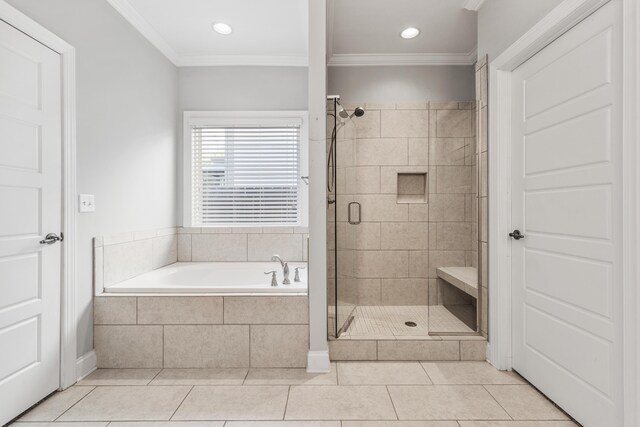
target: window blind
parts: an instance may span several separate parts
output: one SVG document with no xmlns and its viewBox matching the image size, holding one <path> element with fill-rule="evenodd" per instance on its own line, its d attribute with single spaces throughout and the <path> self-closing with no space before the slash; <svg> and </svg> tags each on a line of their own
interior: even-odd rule
<svg viewBox="0 0 640 427">
<path fill-rule="evenodd" d="M 255 126 L 226 126 L 192 125 L 192 222 L 194 226 L 218 225 L 222 226 L 263 225 L 295 225 L 301 222 L 301 209 L 300 166 L 301 160 L 301 125 Z"/>
</svg>

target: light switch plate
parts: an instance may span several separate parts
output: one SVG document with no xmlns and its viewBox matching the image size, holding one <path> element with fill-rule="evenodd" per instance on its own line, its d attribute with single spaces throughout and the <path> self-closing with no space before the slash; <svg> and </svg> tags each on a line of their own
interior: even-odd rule
<svg viewBox="0 0 640 427">
<path fill-rule="evenodd" d="M 91 194 L 80 194 L 79 197 L 79 212 L 84 213 L 90 212 L 94 212 L 95 210 L 95 196 Z"/>
</svg>

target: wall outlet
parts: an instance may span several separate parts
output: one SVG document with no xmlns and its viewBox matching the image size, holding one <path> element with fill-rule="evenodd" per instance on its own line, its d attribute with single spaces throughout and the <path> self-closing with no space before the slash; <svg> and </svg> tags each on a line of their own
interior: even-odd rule
<svg viewBox="0 0 640 427">
<path fill-rule="evenodd" d="M 79 197 L 79 212 L 84 213 L 90 212 L 94 212 L 95 210 L 95 196 L 90 194 L 80 194 Z"/>
</svg>

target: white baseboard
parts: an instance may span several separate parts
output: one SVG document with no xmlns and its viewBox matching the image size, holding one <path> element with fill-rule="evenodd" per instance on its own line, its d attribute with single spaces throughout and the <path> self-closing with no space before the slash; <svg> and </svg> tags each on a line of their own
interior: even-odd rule
<svg viewBox="0 0 640 427">
<path fill-rule="evenodd" d="M 307 368 L 307 373 L 326 373 L 330 372 L 330 361 L 328 349 L 323 351 L 308 351 Z"/>
<path fill-rule="evenodd" d="M 95 350 L 91 350 L 83 355 L 77 359 L 76 364 L 76 370 L 77 380 L 79 381 L 84 378 L 97 369 L 97 356 Z"/>
</svg>

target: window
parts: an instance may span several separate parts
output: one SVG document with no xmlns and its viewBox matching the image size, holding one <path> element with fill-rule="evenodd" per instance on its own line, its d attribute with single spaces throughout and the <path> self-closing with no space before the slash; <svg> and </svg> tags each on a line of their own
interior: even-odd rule
<svg viewBox="0 0 640 427">
<path fill-rule="evenodd" d="M 307 226 L 308 186 L 306 182 L 308 157 L 307 124 L 307 112 L 184 112 L 184 226 L 200 227 Z"/>
</svg>

